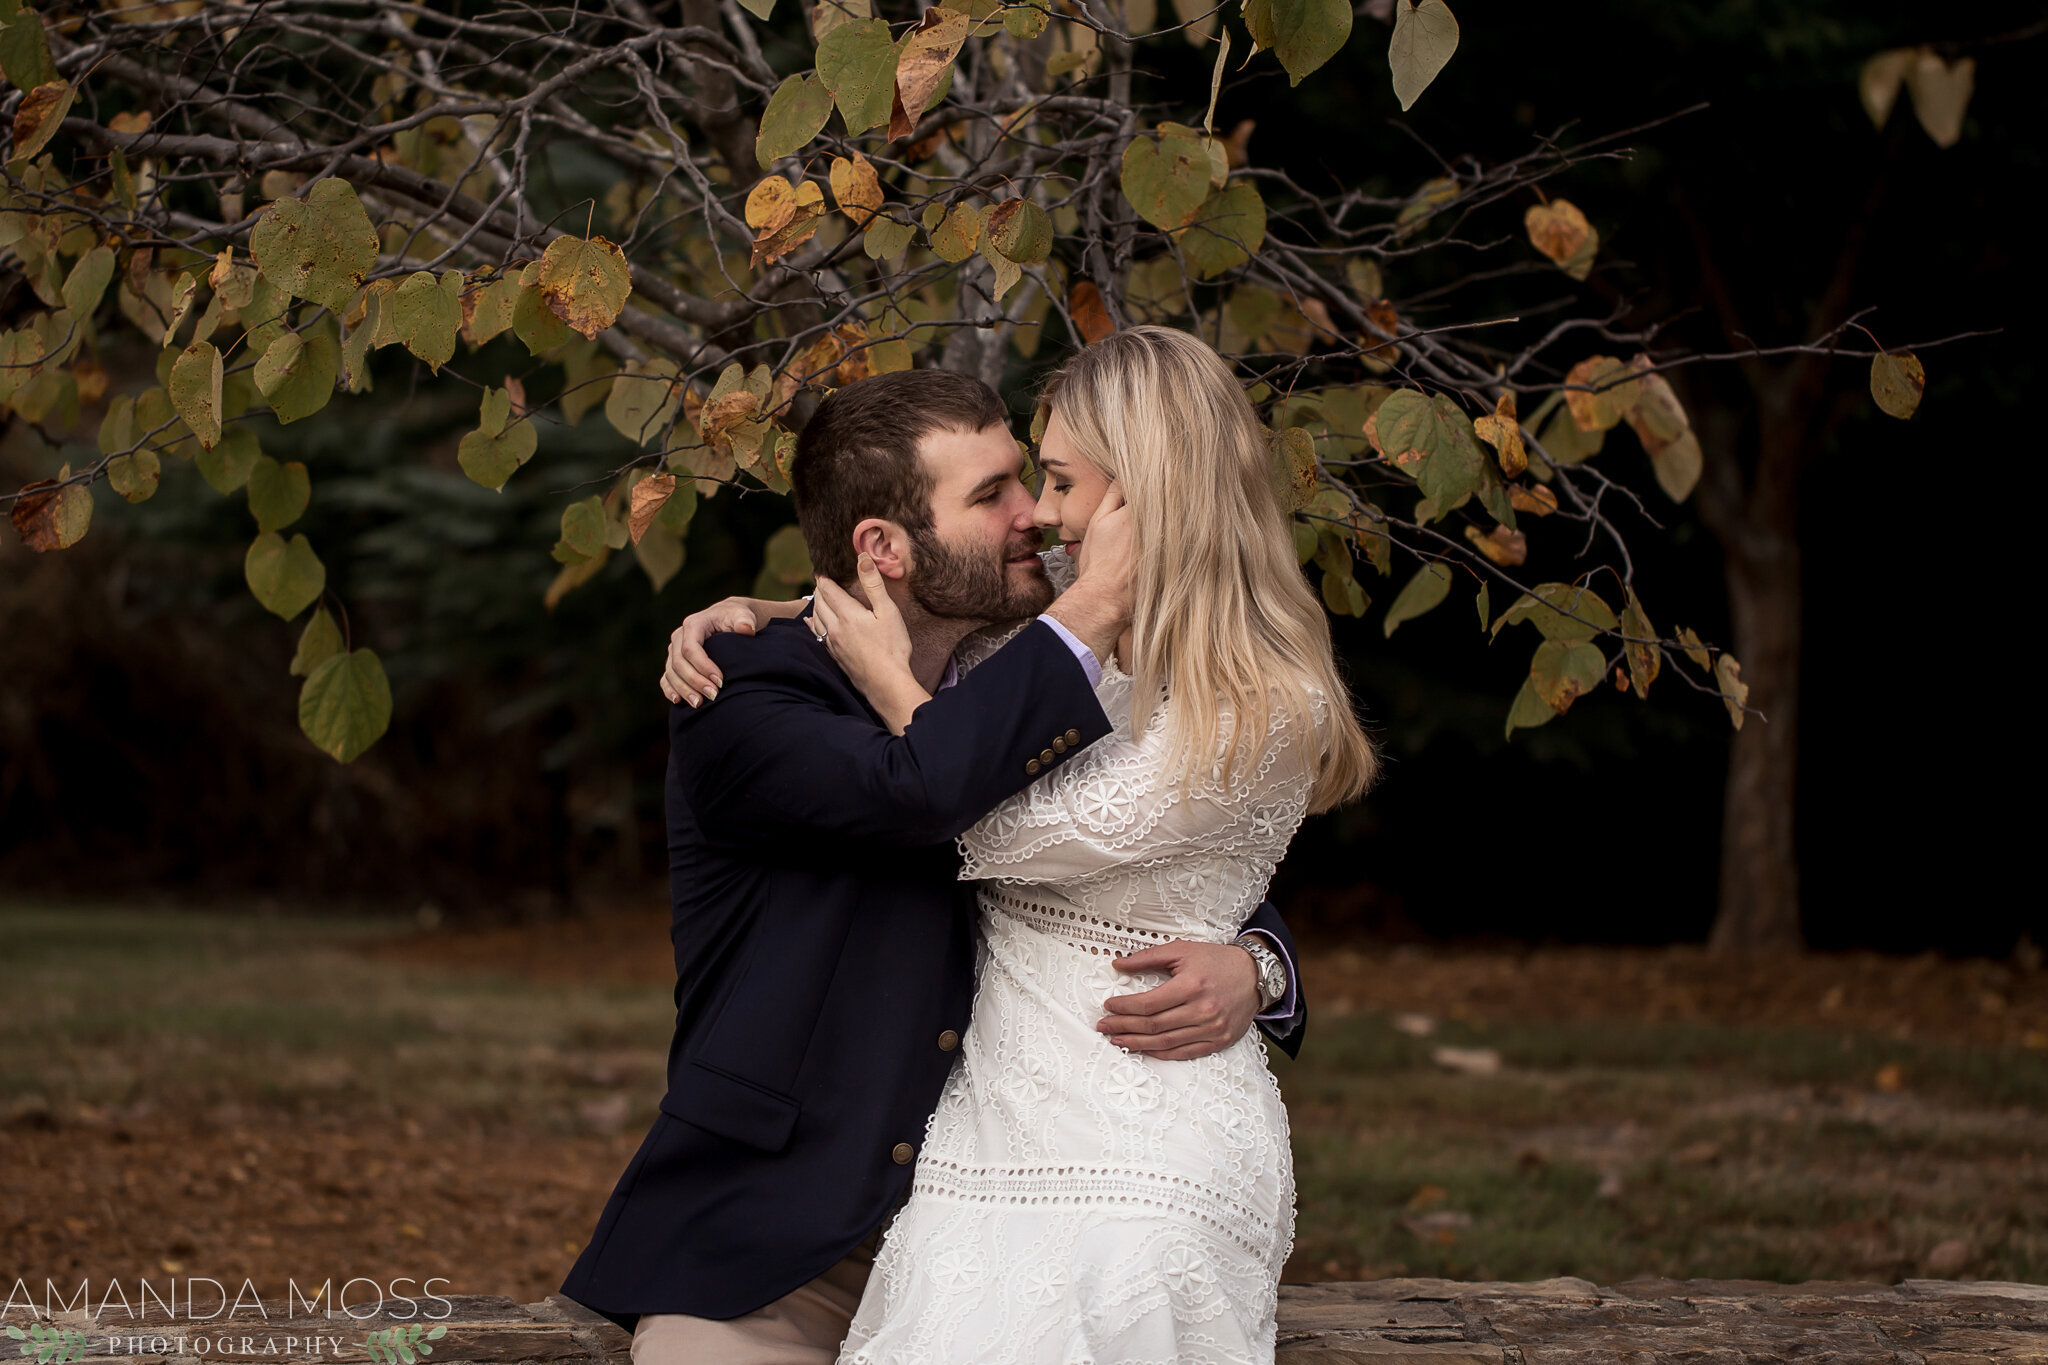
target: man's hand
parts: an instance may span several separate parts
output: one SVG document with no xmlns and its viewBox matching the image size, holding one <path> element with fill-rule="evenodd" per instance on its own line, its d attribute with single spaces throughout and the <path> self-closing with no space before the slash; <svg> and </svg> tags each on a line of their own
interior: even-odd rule
<svg viewBox="0 0 2048 1365">
<path fill-rule="evenodd" d="M 1129 508 L 1124 504 L 1119 486 L 1112 482 L 1089 522 L 1075 558 L 1077 573 L 1075 582 L 1046 611 L 1092 650 L 1099 661 L 1108 659 L 1132 617 L 1136 566 L 1135 523 Z"/>
<path fill-rule="evenodd" d="M 1118 958 L 1113 965 L 1121 972 L 1167 971 L 1173 979 L 1149 991 L 1109 997 L 1104 1006 L 1109 1012 L 1096 1026 L 1121 1048 L 1164 1060 L 1183 1060 L 1211 1055 L 1233 1044 L 1251 1028 L 1258 1008 L 1257 969 L 1249 953 L 1236 945 L 1175 941 Z"/>
</svg>

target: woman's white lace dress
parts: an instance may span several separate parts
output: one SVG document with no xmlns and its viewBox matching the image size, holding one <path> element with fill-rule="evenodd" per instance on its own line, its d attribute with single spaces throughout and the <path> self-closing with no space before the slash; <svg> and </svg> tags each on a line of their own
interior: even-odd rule
<svg viewBox="0 0 2048 1365">
<path fill-rule="evenodd" d="M 1310 784 L 1304 750 L 1316 737 L 1291 734 L 1277 719 L 1255 764 L 1170 793 L 1163 782 L 1159 726 L 1132 742 L 1131 679 L 1109 664 L 1097 693 L 1116 730 L 998 808 L 961 838 L 965 878 L 979 879 L 983 943 L 971 1023 L 919 1157 L 910 1197 L 891 1227 L 840 1357 L 841 1365 L 1139 1365 L 1155 1362 L 1271 1362 L 1278 1280 L 1292 1243 L 1294 1186 L 1285 1110 L 1256 1029 L 1217 1056 L 1160 1062 L 1121 1051 L 1094 1029 L 1105 996 L 1159 985 L 1165 974 L 1118 974 L 1110 959 L 1172 938 L 1228 942 L 1260 899 L 1304 812 Z M 991 653 L 998 638 L 975 645 L 962 665 Z"/>
</svg>

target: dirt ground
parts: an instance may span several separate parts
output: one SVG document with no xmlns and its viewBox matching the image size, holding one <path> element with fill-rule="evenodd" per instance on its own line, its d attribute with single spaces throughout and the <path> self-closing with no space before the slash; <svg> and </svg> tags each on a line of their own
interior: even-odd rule
<svg viewBox="0 0 2048 1365">
<path fill-rule="evenodd" d="M 519 1096 L 533 1076 L 561 1080 L 551 1123 L 506 1120 L 430 1103 L 358 1103 L 355 1112 L 255 1085 L 209 1097 L 132 1085 L 119 1103 L 66 1094 L 60 1068 L 0 1090 L 0 1275 L 30 1282 L 198 1275 L 281 1294 L 284 1281 L 448 1277 L 440 1292 L 507 1294 L 526 1302 L 556 1290 L 653 1113 L 669 965 L 664 914 L 638 910 L 522 927 L 405 932 L 337 949 L 369 981 L 402 967 L 540 1000 L 574 992 L 633 1001 L 635 1024 L 585 1023 L 589 1052 L 534 1043 L 493 1080 Z M 2048 1046 L 2048 973 L 2029 949 L 2004 963 L 1855 955 L 1723 960 L 1694 949 L 1469 950 L 1308 944 L 1305 980 L 1333 1059 L 1301 1082 L 1300 1164 L 1328 1170 L 1328 1213 L 1306 1207 L 1295 1278 L 1393 1273 L 1560 1272 L 1545 1261 L 1456 1261 L 1452 1238 L 1413 1233 L 1436 1200 L 1484 1201 L 1493 1180 L 1498 1222 L 1539 1220 L 1553 1204 L 1617 1218 L 1597 1160 L 1531 1156 L 1531 1138 L 1501 1140 L 1485 1081 L 1435 1079 L 1426 1055 L 1384 1067 L 1390 1079 L 1365 1102 L 1407 1104 L 1396 1151 L 1367 1152 L 1345 1085 L 1382 1063 L 1345 1060 L 1342 1019 L 1392 1037 L 1405 1015 L 1426 1016 L 1438 1040 L 1494 1025 L 1679 1024 L 1807 1030 L 1856 1039 L 1963 1047 L 1975 1055 L 2038 1057 Z M 2043 1164 L 2024 1133 L 2008 1136 L 2001 1196 L 2029 1205 L 2008 1231 L 1949 1228 L 1961 1214 L 1932 1209 L 1909 1237 L 1869 1210 L 1885 1184 L 1814 1213 L 1872 1243 L 1862 1262 L 1901 1274 L 2030 1267 L 2048 1231 Z M 1669 1130 L 1672 1151 L 1643 1168 L 1696 1184 L 1710 1174 L 1704 1132 L 1731 1154 L 1720 1174 L 1734 1187 L 1752 1118 L 1719 1129 Z M 445 1066 L 428 1035 L 452 1028 L 431 1018 L 416 1033 L 365 1044 L 341 1093 L 387 1058 L 405 1087 Z M 1586 1245 L 1641 1233 L 1640 1268 L 1687 1269 L 1688 1243 L 1659 1227 L 1684 1191 L 1676 1186 L 1636 1228 L 1588 1221 Z M 1470 1139 L 1470 1192 L 1440 1176 L 1443 1131 Z M 137 1051 L 112 1025 L 73 1028 L 67 1047 Z M 1532 1122 L 1581 1103 L 1533 1071 L 1546 1097 L 1521 1099 Z M 1786 1279 L 1836 1268 L 1819 1252 L 1783 1262 Z M 204 1054 L 225 1036 L 208 1023 L 172 1052 Z M 1784 1089 L 1770 1103 L 1785 1115 L 1812 1099 Z M 1754 1249 L 1736 1249 L 1735 1269 L 1759 1264 Z M 1966 1190 L 1951 1210 L 1983 1201 Z M 2006 1252 L 1972 1251 L 2005 1238 Z"/>
</svg>

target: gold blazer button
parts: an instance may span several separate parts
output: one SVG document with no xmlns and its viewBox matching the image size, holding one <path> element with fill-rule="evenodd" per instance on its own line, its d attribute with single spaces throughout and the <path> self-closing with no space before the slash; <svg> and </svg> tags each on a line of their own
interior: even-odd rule
<svg viewBox="0 0 2048 1365">
<path fill-rule="evenodd" d="M 960 1036 L 955 1030 L 947 1029 L 938 1036 L 938 1048 L 944 1052 L 950 1052 L 956 1049 L 960 1041 Z"/>
<path fill-rule="evenodd" d="M 895 1164 L 906 1165 L 910 1163 L 914 1156 L 914 1150 L 908 1142 L 898 1144 L 892 1149 L 891 1156 Z"/>
<path fill-rule="evenodd" d="M 1065 739 L 1069 746 L 1080 744 L 1081 736 L 1078 729 L 1071 728 L 1066 732 Z"/>
<path fill-rule="evenodd" d="M 1025 768 L 1027 775 L 1034 776 L 1041 772 L 1042 764 L 1038 759 L 1035 758 L 1027 761 Z"/>
</svg>

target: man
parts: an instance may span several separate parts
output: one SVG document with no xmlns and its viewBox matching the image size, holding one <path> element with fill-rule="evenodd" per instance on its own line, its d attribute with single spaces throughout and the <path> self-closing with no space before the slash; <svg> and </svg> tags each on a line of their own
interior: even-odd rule
<svg viewBox="0 0 2048 1365">
<path fill-rule="evenodd" d="M 660 1115 L 620 1180 L 562 1293 L 632 1329 L 638 1365 L 831 1362 L 857 1302 L 881 1227 L 900 1199 L 971 1009 L 975 909 L 951 840 L 996 805 L 1110 730 L 1092 685 L 1130 614 L 1129 516 L 1092 527 L 1074 586 L 1056 601 L 1042 565 L 1019 453 L 998 398 L 977 380 L 941 371 L 911 371 L 868 379 L 829 396 L 802 433 L 792 474 L 800 523 L 819 574 L 854 584 L 856 555 L 870 555 L 912 633 L 912 669 L 933 693 L 901 736 L 891 735 L 802 620 L 775 621 L 755 635 L 723 634 L 707 644 L 721 683 L 713 705 L 673 707 L 668 799 L 677 1016 Z M 1260 1001 L 1251 956 L 1229 944 L 1168 944 L 1140 956 L 1175 979 L 1145 995 L 1118 999 L 1130 1029 L 1222 1047 L 1240 1037 Z M 952 648 L 975 628 L 1035 615 L 1039 618 L 963 679 L 951 667 Z M 1289 988 L 1275 1036 L 1299 1035 L 1298 993 Z M 1259 928 L 1292 953 L 1278 915 L 1261 906 Z"/>
</svg>

